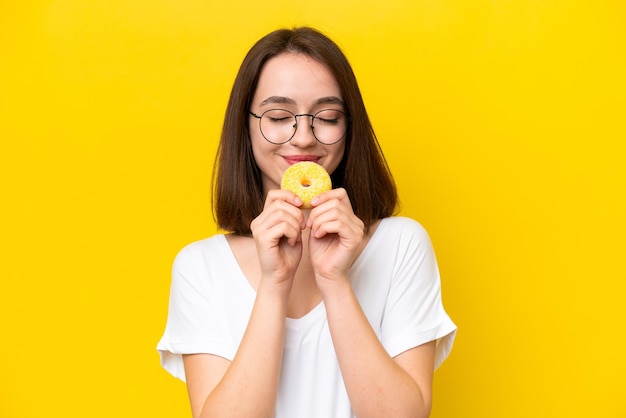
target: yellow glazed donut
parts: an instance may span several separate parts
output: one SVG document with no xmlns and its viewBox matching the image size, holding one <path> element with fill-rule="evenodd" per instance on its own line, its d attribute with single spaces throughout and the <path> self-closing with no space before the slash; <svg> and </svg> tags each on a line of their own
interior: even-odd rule
<svg viewBox="0 0 626 418">
<path fill-rule="evenodd" d="M 325 169 L 320 165 L 316 163 L 308 161 L 303 161 L 292 165 L 284 172 L 281 182 L 281 189 L 291 191 L 297 195 L 303 202 L 302 208 L 306 209 L 311 208 L 310 202 L 316 196 L 321 193 L 331 190 L 332 186 L 330 177 Z"/>
</svg>

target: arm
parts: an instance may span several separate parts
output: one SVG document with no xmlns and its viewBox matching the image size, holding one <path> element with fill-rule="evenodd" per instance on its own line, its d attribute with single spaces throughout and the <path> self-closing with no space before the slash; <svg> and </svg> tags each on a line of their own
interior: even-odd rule
<svg viewBox="0 0 626 418">
<path fill-rule="evenodd" d="M 435 343 L 431 342 L 407 351 L 392 359 L 381 344 L 362 310 L 349 282 L 347 272 L 363 246 L 363 224 L 353 213 L 345 191 L 337 189 L 322 195 L 312 203 L 314 207 L 307 225 L 311 227 L 310 252 L 317 283 L 325 303 L 331 335 L 343 377 L 353 409 L 358 417 L 378 417 L 383 416 L 406 417 L 428 417 L 430 410 L 435 348 Z"/>
<path fill-rule="evenodd" d="M 234 416 L 239 417 L 269 417 L 273 416 L 280 372 L 284 329 L 284 319 L 286 315 L 286 298 L 284 292 L 262 283 L 259 288 L 249 323 L 237 353 L 232 363 L 223 358 L 207 354 L 197 354 L 184 356 L 186 378 L 193 418 Z"/>
<path fill-rule="evenodd" d="M 300 238 L 303 216 L 297 205 L 302 202 L 288 203 L 295 198 L 291 192 L 275 191 L 269 193 L 264 210 L 251 224 L 261 269 L 261 278 L 257 290 L 257 294 L 248 325 L 233 361 L 206 354 L 190 355 L 184 357 L 186 377 L 193 417 L 272 417 L 274 412 L 280 374 L 287 306 L 294 275 L 300 260 L 302 249 Z"/>
<path fill-rule="evenodd" d="M 431 342 L 409 350 L 392 359 L 385 350 L 367 320 L 347 280 L 333 280 L 333 285 L 327 286 L 323 292 L 331 334 L 343 377 L 353 409 L 358 417 L 379 417 L 383 416 L 404 417 L 428 417 L 430 412 L 435 343 Z"/>
</svg>

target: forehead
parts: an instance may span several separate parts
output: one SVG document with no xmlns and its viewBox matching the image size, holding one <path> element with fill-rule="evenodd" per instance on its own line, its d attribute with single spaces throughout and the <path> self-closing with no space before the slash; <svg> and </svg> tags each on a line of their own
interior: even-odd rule
<svg viewBox="0 0 626 418">
<path fill-rule="evenodd" d="M 341 99 L 341 93 L 339 85 L 328 67 L 324 64 L 304 54 L 292 53 L 282 53 L 268 60 L 262 69 L 254 96 L 253 101 L 258 104 L 270 97 L 284 97 L 297 104 L 305 105 L 325 97 L 336 97 Z"/>
</svg>

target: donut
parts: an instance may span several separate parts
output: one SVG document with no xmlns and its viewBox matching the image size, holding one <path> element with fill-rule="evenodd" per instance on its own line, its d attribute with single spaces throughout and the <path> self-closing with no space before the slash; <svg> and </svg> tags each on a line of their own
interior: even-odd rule
<svg viewBox="0 0 626 418">
<path fill-rule="evenodd" d="M 291 165 L 283 174 L 281 181 L 281 189 L 291 191 L 297 195 L 303 202 L 302 208 L 307 209 L 311 208 L 310 202 L 316 196 L 321 193 L 331 190 L 332 186 L 330 177 L 326 170 L 319 164 L 309 161 L 303 161 Z"/>
</svg>

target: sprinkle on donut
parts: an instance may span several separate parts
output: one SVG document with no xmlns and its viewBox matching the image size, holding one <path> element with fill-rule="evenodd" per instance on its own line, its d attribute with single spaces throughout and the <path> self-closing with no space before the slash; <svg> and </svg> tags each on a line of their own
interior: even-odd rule
<svg viewBox="0 0 626 418">
<path fill-rule="evenodd" d="M 303 161 L 292 165 L 284 172 L 281 182 L 281 189 L 289 190 L 296 194 L 303 202 L 302 208 L 307 209 L 311 208 L 310 202 L 316 196 L 321 193 L 331 190 L 332 186 L 330 177 L 325 169 L 320 165 L 310 161 Z"/>
</svg>

